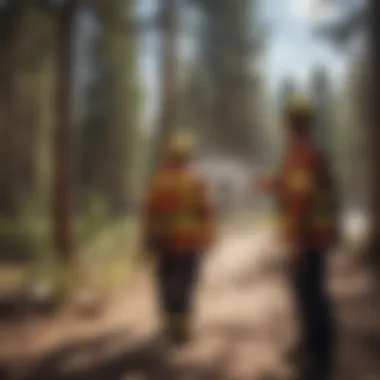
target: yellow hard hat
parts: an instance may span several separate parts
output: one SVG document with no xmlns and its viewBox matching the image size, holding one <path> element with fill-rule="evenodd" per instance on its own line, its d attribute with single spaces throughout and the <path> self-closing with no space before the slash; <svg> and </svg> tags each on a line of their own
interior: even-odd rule
<svg viewBox="0 0 380 380">
<path fill-rule="evenodd" d="M 284 111 L 285 115 L 292 116 L 311 116 L 313 112 L 313 108 L 312 104 L 310 100 L 307 96 L 300 95 L 296 95 L 298 96 L 293 97 L 285 104 Z"/>
<path fill-rule="evenodd" d="M 190 133 L 186 132 L 181 132 L 179 133 L 175 133 L 170 139 L 168 148 L 170 156 L 171 155 L 187 155 L 192 153 L 194 148 L 195 142 L 194 138 Z"/>
</svg>

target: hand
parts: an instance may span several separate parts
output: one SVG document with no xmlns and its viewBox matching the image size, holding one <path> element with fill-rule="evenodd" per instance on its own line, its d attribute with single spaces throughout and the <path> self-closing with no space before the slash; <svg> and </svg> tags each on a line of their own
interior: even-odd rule
<svg viewBox="0 0 380 380">
<path fill-rule="evenodd" d="M 154 246 L 152 241 L 153 240 L 146 237 L 144 237 L 141 243 L 141 248 L 139 258 L 140 261 L 144 263 L 148 263 L 152 262 L 152 261 L 154 254 L 153 255 L 154 250 Z"/>
<path fill-rule="evenodd" d="M 259 189 L 260 191 L 267 192 L 273 191 L 274 187 L 275 180 L 273 178 L 267 177 L 261 177 L 259 178 L 254 178 L 253 183 L 253 185 L 254 187 Z"/>
<path fill-rule="evenodd" d="M 298 265 L 302 259 L 303 257 L 303 255 L 300 244 L 297 243 L 297 242 L 293 242 L 289 244 L 288 249 L 288 253 L 291 265 Z"/>
<path fill-rule="evenodd" d="M 150 266 L 151 265 L 154 263 L 155 257 L 154 253 L 152 250 L 145 248 L 144 250 L 143 248 L 140 254 L 140 260 L 142 264 Z"/>
</svg>

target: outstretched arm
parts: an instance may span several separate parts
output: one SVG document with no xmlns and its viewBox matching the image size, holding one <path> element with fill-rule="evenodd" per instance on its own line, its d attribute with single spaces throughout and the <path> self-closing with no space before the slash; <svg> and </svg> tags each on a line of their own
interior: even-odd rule
<svg viewBox="0 0 380 380">
<path fill-rule="evenodd" d="M 280 187 L 280 178 L 276 176 L 272 176 L 274 177 L 262 177 L 258 179 L 254 179 L 253 183 L 255 188 L 257 188 L 261 191 L 265 193 L 273 193 L 271 194 L 277 193 Z"/>
</svg>

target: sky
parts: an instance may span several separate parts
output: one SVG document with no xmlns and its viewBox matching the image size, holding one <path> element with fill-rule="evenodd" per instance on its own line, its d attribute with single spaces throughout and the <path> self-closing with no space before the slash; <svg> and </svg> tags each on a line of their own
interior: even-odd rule
<svg viewBox="0 0 380 380">
<path fill-rule="evenodd" d="M 306 86 L 308 76 L 314 65 L 321 64 L 328 68 L 332 81 L 339 83 L 339 79 L 344 71 L 344 60 L 339 53 L 326 43 L 313 37 L 313 28 L 316 22 L 335 17 L 337 10 L 331 6 L 320 6 L 321 0 L 260 0 L 259 12 L 264 22 L 269 23 L 270 35 L 263 63 L 263 74 L 270 93 L 274 94 L 284 78 L 290 76 L 294 78 L 301 86 Z M 141 69 L 144 80 L 147 85 L 147 100 L 153 113 L 157 110 L 158 78 L 158 71 L 157 58 L 159 50 L 159 40 L 153 31 L 144 35 L 142 46 Z M 156 0 L 139 0 L 139 12 L 142 17 L 155 13 Z M 182 36 L 180 44 L 182 57 L 191 55 L 192 41 L 188 34 Z"/>
<path fill-rule="evenodd" d="M 268 24 L 270 33 L 263 60 L 262 71 L 269 93 L 275 95 L 278 87 L 283 79 L 290 76 L 296 80 L 301 86 L 307 84 L 308 76 L 314 65 L 319 64 L 325 65 L 329 72 L 332 80 L 338 84 L 344 72 L 344 57 L 325 42 L 316 39 L 312 29 L 318 21 L 334 18 L 337 14 L 337 10 L 332 6 L 321 6 L 322 0 L 258 0 L 259 4 L 259 14 L 264 24 Z M 141 71 L 142 79 L 145 84 L 145 95 L 147 110 L 144 116 L 149 123 L 157 112 L 159 89 L 159 65 L 160 41 L 155 30 L 152 28 L 141 34 L 141 50 L 139 66 Z M 88 68 L 91 58 L 84 47 L 89 46 L 88 42 L 94 37 L 94 22 L 89 14 L 83 13 L 82 17 L 80 38 L 76 44 L 77 54 L 82 57 L 79 61 L 87 62 L 87 64 L 78 65 L 77 75 L 81 83 L 85 83 L 90 75 Z M 180 60 L 185 63 L 187 58 L 191 56 L 196 40 L 195 27 L 192 19 L 188 18 L 180 21 L 184 31 L 179 37 Z M 138 16 L 143 19 L 149 18 L 156 14 L 158 0 L 138 0 Z M 78 88 L 83 86 L 79 83 Z"/>
<path fill-rule="evenodd" d="M 289 75 L 295 78 L 301 85 L 306 83 L 308 76 L 314 65 L 322 64 L 327 67 L 333 80 L 338 82 L 344 69 L 344 58 L 330 46 L 327 43 L 316 38 L 314 32 L 316 23 L 325 20 L 334 18 L 338 11 L 332 7 L 317 7 L 318 0 L 261 0 L 261 12 L 265 20 L 269 21 L 272 34 L 265 60 L 265 72 L 268 84 L 274 90 L 284 77 Z"/>
</svg>

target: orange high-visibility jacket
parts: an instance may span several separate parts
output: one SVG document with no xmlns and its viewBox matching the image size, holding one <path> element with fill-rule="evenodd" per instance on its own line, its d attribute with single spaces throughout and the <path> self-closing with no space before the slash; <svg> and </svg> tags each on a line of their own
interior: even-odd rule
<svg viewBox="0 0 380 380">
<path fill-rule="evenodd" d="M 215 230 L 214 214 L 205 184 L 197 173 L 188 168 L 177 168 L 165 167 L 157 175 L 149 191 L 145 206 L 143 234 L 147 243 L 155 250 L 166 251 L 176 253 L 200 253 L 207 249 L 214 240 Z"/>
<path fill-rule="evenodd" d="M 337 237 L 337 209 L 336 196 L 332 178 L 327 165 L 322 155 L 312 147 L 305 147 L 307 146 L 291 150 L 285 158 L 283 167 L 278 178 L 277 187 L 277 192 L 284 235 L 287 240 L 292 243 L 295 242 L 302 245 L 308 244 L 312 244 L 323 248 L 327 248 L 334 243 Z"/>
</svg>

